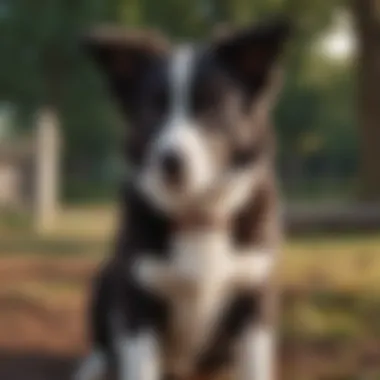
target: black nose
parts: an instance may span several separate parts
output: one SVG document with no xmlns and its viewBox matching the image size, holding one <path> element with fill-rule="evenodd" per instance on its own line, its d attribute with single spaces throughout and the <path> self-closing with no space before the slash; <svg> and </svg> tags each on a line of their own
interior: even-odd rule
<svg viewBox="0 0 380 380">
<path fill-rule="evenodd" d="M 167 151 L 161 154 L 160 159 L 160 167 L 165 178 L 165 180 L 172 184 L 177 185 L 181 182 L 183 175 L 183 164 L 182 159 L 179 153 L 174 151 Z"/>
</svg>

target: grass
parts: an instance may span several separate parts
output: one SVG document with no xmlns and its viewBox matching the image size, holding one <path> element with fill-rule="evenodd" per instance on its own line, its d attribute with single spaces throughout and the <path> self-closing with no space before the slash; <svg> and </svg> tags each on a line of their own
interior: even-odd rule
<svg viewBox="0 0 380 380">
<path fill-rule="evenodd" d="M 303 284 L 307 284 L 311 286 L 316 285 L 327 286 L 344 291 L 380 291 L 380 234 L 378 235 L 370 235 L 327 237 L 312 238 L 308 240 L 304 238 L 288 242 L 285 251 L 283 263 L 283 273 L 286 283 L 299 285 Z"/>
</svg>

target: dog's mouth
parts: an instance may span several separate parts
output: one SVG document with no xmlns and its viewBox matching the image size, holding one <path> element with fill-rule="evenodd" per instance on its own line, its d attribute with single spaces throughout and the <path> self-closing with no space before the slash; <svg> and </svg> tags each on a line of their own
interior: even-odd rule
<svg viewBox="0 0 380 380">
<path fill-rule="evenodd" d="M 207 173 L 198 172 L 189 167 L 183 162 L 181 163 L 179 158 L 174 155 L 167 155 L 163 161 L 156 162 L 154 166 L 150 166 L 144 169 L 138 177 L 139 186 L 142 191 L 152 203 L 167 212 L 176 213 L 193 206 L 199 205 L 201 201 L 205 196 L 217 183 L 215 173 L 210 171 L 210 174 L 202 175 Z"/>
<path fill-rule="evenodd" d="M 160 140 L 152 145 L 149 156 L 141 169 L 140 180 L 143 185 L 143 192 L 155 203 L 159 206 L 165 209 L 176 209 L 185 207 L 199 198 L 209 189 L 213 187 L 218 176 L 219 170 L 219 165 L 213 152 L 207 147 L 207 142 L 196 129 L 185 126 L 180 130 L 176 130 L 167 134 Z"/>
<path fill-rule="evenodd" d="M 180 123 L 169 125 L 159 138 L 153 141 L 149 148 L 146 160 L 141 167 L 139 176 L 140 187 L 147 198 L 155 206 L 161 208 L 164 212 L 175 213 L 194 208 L 208 209 L 213 204 L 218 204 L 222 208 L 223 199 L 235 197 L 236 190 L 242 187 L 241 183 L 248 183 L 244 188 L 249 187 L 249 181 L 244 178 L 252 175 L 252 166 L 258 164 L 256 154 L 249 154 L 245 152 L 231 156 L 236 143 L 229 138 L 207 134 L 204 127 L 185 120 Z"/>
<path fill-rule="evenodd" d="M 239 170 L 228 168 L 224 170 L 216 170 L 213 177 L 209 177 L 207 182 L 205 181 L 200 184 L 189 182 L 173 174 L 163 175 L 158 171 L 145 172 L 144 176 L 140 176 L 140 188 L 151 203 L 156 207 L 168 214 L 174 215 L 189 214 L 199 212 L 218 216 L 227 217 L 239 209 L 248 197 L 252 196 L 252 192 L 262 176 L 265 167 L 259 163 L 255 163 Z"/>
</svg>

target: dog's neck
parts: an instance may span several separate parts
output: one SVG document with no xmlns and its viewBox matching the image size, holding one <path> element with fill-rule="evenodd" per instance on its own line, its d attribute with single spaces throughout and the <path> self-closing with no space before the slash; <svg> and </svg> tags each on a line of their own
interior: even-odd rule
<svg viewBox="0 0 380 380">
<path fill-rule="evenodd" d="M 265 162 L 261 162 L 257 165 L 254 165 L 250 168 L 240 172 L 233 173 L 229 176 L 215 189 L 191 204 L 176 215 L 174 225 L 178 231 L 191 230 L 200 230 L 229 231 L 231 228 L 237 213 L 239 213 L 244 206 L 252 200 L 264 178 L 267 173 L 268 167 Z"/>
<path fill-rule="evenodd" d="M 190 211 L 190 210 L 180 215 L 175 219 L 174 228 L 176 234 L 180 234 L 188 232 L 194 232 L 211 231 L 223 233 L 223 232 L 227 233 L 231 225 L 231 218 L 225 217 L 221 217 L 214 213 L 208 212 L 204 210 L 196 210 Z"/>
</svg>

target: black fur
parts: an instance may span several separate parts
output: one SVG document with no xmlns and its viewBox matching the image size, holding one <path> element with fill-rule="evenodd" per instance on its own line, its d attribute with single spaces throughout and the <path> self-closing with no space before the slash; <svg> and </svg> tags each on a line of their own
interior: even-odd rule
<svg viewBox="0 0 380 380">
<path fill-rule="evenodd" d="M 112 317 L 116 312 L 120 314 L 125 333 L 131 337 L 147 327 L 154 329 L 160 339 L 165 339 L 168 330 L 169 312 L 169 307 L 166 302 L 140 287 L 134 280 L 132 274 L 133 266 L 138 255 L 142 252 L 150 252 L 162 258 L 166 258 L 172 225 L 171 221 L 148 205 L 133 187 L 130 186 L 124 190 L 123 199 L 124 208 L 123 227 L 119 232 L 118 243 L 116 253 L 103 269 L 95 282 L 93 301 L 91 307 L 93 336 L 95 345 L 109 354 L 110 364 L 114 363 L 115 355 L 112 345 L 113 338 L 111 329 Z M 205 374 L 220 369 L 232 359 L 232 344 L 243 332 L 248 323 L 252 323 L 254 317 L 257 312 L 259 296 L 252 295 L 238 294 L 231 302 L 217 327 L 214 336 L 204 350 L 200 352 L 196 371 L 200 374 Z"/>
<path fill-rule="evenodd" d="M 139 255 L 152 254 L 164 260 L 168 255 L 170 239 L 174 230 L 174 221 L 149 204 L 131 183 L 123 189 L 121 201 L 122 215 L 115 251 L 96 279 L 91 307 L 91 329 L 94 345 L 108 354 L 111 367 L 115 361 L 113 324 L 116 316 L 120 324 L 117 333 L 132 336 L 147 328 L 154 329 L 161 340 L 167 337 L 170 308 L 166 302 L 141 287 L 133 278 L 133 269 Z M 256 143 L 243 150 L 229 136 L 239 124 L 244 125 L 249 114 L 244 104 L 251 104 L 266 84 L 269 72 L 287 34 L 286 25 L 254 27 L 214 45 L 201 54 L 191 82 L 189 102 L 193 119 L 212 136 L 223 137 L 227 157 L 226 171 L 230 165 L 241 167 L 261 157 L 271 149 L 262 135 Z M 87 49 L 103 70 L 114 94 L 131 124 L 129 142 L 125 155 L 126 160 L 138 170 L 143 165 L 152 139 L 158 135 L 163 127 L 170 108 L 168 104 L 169 86 L 168 74 L 169 60 L 166 49 L 159 49 L 147 39 L 135 38 L 129 40 L 107 33 L 102 38 L 94 36 L 86 41 Z M 232 345 L 244 331 L 248 324 L 254 324 L 262 310 L 262 294 L 260 290 L 255 294 L 236 294 L 216 328 L 215 333 L 199 356 L 196 370 L 200 374 L 216 370 L 232 358 Z M 252 247 L 256 244 L 270 246 L 276 241 L 275 229 L 267 227 L 273 222 L 276 195 L 271 188 L 273 182 L 269 179 L 249 201 L 241 215 L 236 215 L 232 225 L 236 247 Z M 239 100 L 239 106 L 233 107 L 229 104 L 231 93 Z"/>
</svg>

